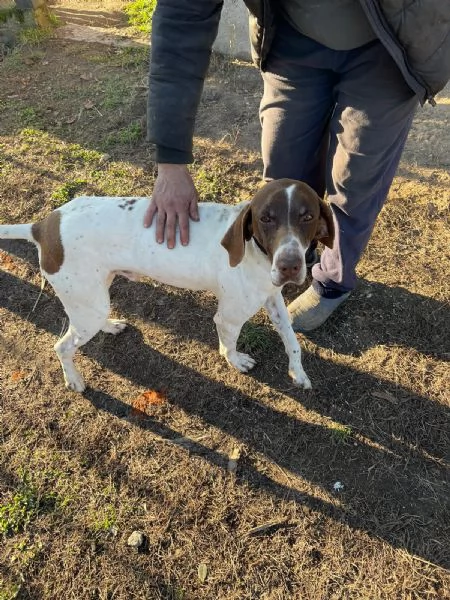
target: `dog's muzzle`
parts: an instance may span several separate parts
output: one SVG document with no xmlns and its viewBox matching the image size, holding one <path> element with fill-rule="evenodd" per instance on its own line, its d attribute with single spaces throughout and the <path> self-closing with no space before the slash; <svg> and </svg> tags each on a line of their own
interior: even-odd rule
<svg viewBox="0 0 450 600">
<path fill-rule="evenodd" d="M 271 272 L 272 283 L 276 286 L 281 286 L 287 283 L 293 283 L 299 285 L 303 282 L 306 276 L 305 251 L 296 239 L 291 239 L 280 245 L 274 255 Z"/>
</svg>

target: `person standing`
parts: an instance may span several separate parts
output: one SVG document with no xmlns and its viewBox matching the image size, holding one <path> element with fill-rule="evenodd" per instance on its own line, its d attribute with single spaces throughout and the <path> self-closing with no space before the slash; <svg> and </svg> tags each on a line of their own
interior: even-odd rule
<svg viewBox="0 0 450 600">
<path fill-rule="evenodd" d="M 367 244 L 396 172 L 416 108 L 427 101 L 434 105 L 434 95 L 444 87 L 450 76 L 450 2 L 439 0 L 245 0 L 250 16 L 250 34 L 254 61 L 261 71 L 265 87 L 260 108 L 262 131 L 261 144 L 265 181 L 287 177 L 306 181 L 322 198 L 326 195 L 333 212 L 336 232 L 334 247 L 324 249 L 318 263 L 312 266 L 312 285 L 288 306 L 295 330 L 308 331 L 320 327 L 356 286 L 356 267 Z M 158 172 L 151 201 L 144 220 L 145 227 L 156 221 L 157 241 L 174 247 L 178 226 L 182 245 L 189 243 L 189 219 L 198 220 L 198 195 L 187 167 L 193 160 L 192 148 L 195 120 L 223 3 L 217 0 L 159 0 L 153 19 L 148 110 L 149 140 L 155 144 Z M 311 263 L 315 248 L 308 253 Z"/>
</svg>

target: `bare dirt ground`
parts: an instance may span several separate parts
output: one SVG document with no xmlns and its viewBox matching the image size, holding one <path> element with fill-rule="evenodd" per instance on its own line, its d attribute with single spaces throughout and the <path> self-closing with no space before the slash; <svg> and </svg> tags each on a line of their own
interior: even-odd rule
<svg viewBox="0 0 450 600">
<path fill-rule="evenodd" d="M 82 396 L 65 390 L 53 345 L 66 326 L 64 311 L 49 286 L 39 297 L 40 281 L 35 248 L 23 242 L 0 242 L 0 599 L 85 599 L 332 600 L 355 599 L 416 600 L 450 598 L 449 421 L 449 290 L 450 90 L 441 93 L 437 106 L 420 109 L 388 201 L 359 268 L 360 285 L 337 316 L 311 336 L 301 336 L 305 367 L 315 388 L 307 393 L 290 385 L 282 344 L 261 312 L 243 332 L 241 343 L 259 362 L 247 377 L 231 370 L 218 355 L 213 319 L 216 304 L 212 295 L 176 290 L 148 281 L 133 283 L 117 278 L 112 287 L 113 315 L 128 319 L 130 327 L 117 338 L 101 333 L 80 352 L 78 363 L 90 386 Z M 129 29 L 120 11 L 124 3 L 56 3 L 62 21 L 90 28 L 90 35 L 103 35 L 102 43 L 70 40 L 61 28 L 51 38 L 23 46 L 0 63 L 0 223 L 36 220 L 75 195 L 149 195 L 155 175 L 145 138 L 147 44 Z M 258 72 L 248 64 L 214 57 L 198 121 L 194 175 L 203 199 L 232 202 L 251 196 L 260 179 L 258 105 L 261 89 Z M 133 530 L 143 531 L 148 543 L 137 553 L 126 544 Z M 133 39 L 133 47 L 111 45 L 110 38 Z M 287 299 L 299 291 L 287 289 Z"/>
</svg>

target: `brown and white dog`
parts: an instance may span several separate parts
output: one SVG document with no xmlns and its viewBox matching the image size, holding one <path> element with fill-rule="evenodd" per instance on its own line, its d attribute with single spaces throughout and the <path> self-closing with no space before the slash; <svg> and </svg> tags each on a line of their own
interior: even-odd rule
<svg viewBox="0 0 450 600">
<path fill-rule="evenodd" d="M 183 288 L 212 291 L 218 298 L 218 309 L 214 318 L 219 336 L 220 352 L 230 364 L 245 373 L 256 364 L 253 358 L 237 351 L 236 344 L 242 325 L 264 305 L 283 341 L 289 360 L 289 373 L 295 384 L 310 389 L 311 384 L 302 367 L 300 346 L 291 325 L 281 291 L 282 286 L 289 282 L 302 284 L 306 275 L 305 252 L 315 238 L 331 248 L 334 236 L 332 213 L 329 208 L 307 184 L 291 179 L 271 181 L 260 189 L 251 200 L 234 206 L 212 203 L 199 203 L 200 221 L 191 223 L 190 242 L 187 248 L 177 244 L 173 250 L 156 242 L 154 230 L 143 228 L 144 214 L 148 205 L 149 198 L 97 197 L 79 197 L 53 212 L 43 220 L 34 224 L 0 225 L 0 239 L 27 239 L 37 245 L 42 274 L 50 283 L 63 304 L 70 321 L 67 332 L 54 346 L 62 366 L 66 386 L 73 391 L 84 391 L 85 383 L 73 361 L 76 350 L 87 342 L 100 330 L 115 334 L 123 330 L 126 322 L 108 318 L 110 310 L 109 287 L 116 274 L 121 274 L 133 279 L 146 275 L 160 282 Z"/>
</svg>

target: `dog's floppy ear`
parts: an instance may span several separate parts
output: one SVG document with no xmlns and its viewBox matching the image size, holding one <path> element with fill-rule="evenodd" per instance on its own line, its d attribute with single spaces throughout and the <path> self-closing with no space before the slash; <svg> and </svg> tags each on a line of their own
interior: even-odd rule
<svg viewBox="0 0 450 600">
<path fill-rule="evenodd" d="M 245 241 L 250 240 L 252 236 L 251 217 L 251 207 L 249 203 L 240 213 L 234 222 L 227 231 L 221 241 L 222 246 L 226 249 L 229 255 L 229 262 L 231 267 L 235 267 L 242 261 L 245 250 Z"/>
<path fill-rule="evenodd" d="M 331 249 L 333 246 L 335 234 L 335 229 L 332 210 L 326 202 L 321 199 L 319 200 L 320 206 L 320 214 L 318 227 L 315 238 L 320 241 L 326 246 Z"/>
</svg>

